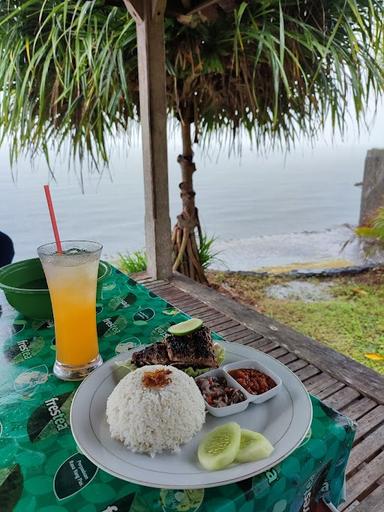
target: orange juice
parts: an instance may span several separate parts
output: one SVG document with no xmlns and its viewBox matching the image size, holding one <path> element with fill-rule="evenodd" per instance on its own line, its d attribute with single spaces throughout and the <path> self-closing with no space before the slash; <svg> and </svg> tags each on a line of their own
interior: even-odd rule
<svg viewBox="0 0 384 512">
<path fill-rule="evenodd" d="M 55 328 L 56 348 L 56 360 L 54 368 L 55 375 L 66 380 L 78 380 L 85 377 L 91 370 L 103 363 L 99 354 L 96 321 L 96 297 L 97 277 L 101 246 L 93 242 L 63 242 L 63 254 L 56 253 L 52 243 L 41 247 L 38 251 L 46 276 L 52 304 Z"/>
<path fill-rule="evenodd" d="M 48 268 L 46 272 L 54 314 L 57 358 L 62 364 L 80 366 L 86 364 L 96 358 L 98 354 L 98 343 L 96 325 L 96 285 L 98 265 L 98 261 L 86 263 L 77 267 L 60 267 Z"/>
</svg>

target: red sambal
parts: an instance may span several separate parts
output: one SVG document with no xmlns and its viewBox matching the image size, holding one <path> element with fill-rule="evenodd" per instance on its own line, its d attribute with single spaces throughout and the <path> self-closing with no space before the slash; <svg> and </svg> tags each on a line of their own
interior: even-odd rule
<svg viewBox="0 0 384 512">
<path fill-rule="evenodd" d="M 239 369 L 235 369 L 228 372 L 244 389 L 251 394 L 256 394 L 258 395 L 266 392 L 275 387 L 276 385 L 275 381 L 267 375 L 255 369 L 251 368 L 243 368 Z"/>
</svg>

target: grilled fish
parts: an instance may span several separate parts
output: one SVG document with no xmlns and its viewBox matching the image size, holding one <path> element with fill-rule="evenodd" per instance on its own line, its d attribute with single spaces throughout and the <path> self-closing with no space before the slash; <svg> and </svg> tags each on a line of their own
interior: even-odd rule
<svg viewBox="0 0 384 512">
<path fill-rule="evenodd" d="M 195 368 L 214 368 L 218 367 L 215 355 L 213 344 L 209 330 L 205 327 L 201 327 L 200 329 L 190 334 L 182 336 L 167 335 L 164 342 L 167 347 L 168 356 L 172 364 L 179 367 L 187 367 L 191 366 Z"/>
<path fill-rule="evenodd" d="M 167 334 L 162 342 L 161 341 L 132 354 L 132 363 L 138 367 L 155 364 L 173 365 L 179 368 L 185 368 L 189 367 L 198 368 L 216 368 L 218 365 L 216 359 L 214 348 L 209 329 L 203 327 L 198 330 L 190 334 L 182 336 L 178 336 Z"/>
<path fill-rule="evenodd" d="M 157 364 L 166 365 L 170 364 L 170 362 L 166 345 L 162 342 L 158 342 L 139 351 L 133 353 L 131 361 L 135 366 L 140 367 L 144 366 Z"/>
</svg>

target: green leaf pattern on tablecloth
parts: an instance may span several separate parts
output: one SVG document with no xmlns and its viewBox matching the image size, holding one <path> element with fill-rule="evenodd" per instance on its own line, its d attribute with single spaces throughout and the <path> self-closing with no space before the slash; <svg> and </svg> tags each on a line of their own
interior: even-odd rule
<svg viewBox="0 0 384 512">
<path fill-rule="evenodd" d="M 111 298 L 108 303 L 108 307 L 113 311 L 127 308 L 131 306 L 137 301 L 137 297 L 134 293 L 130 292 L 123 297 L 119 296 Z"/>
<path fill-rule="evenodd" d="M 166 490 L 147 488 L 119 480 L 97 468 L 78 451 L 69 427 L 69 409 L 77 384 L 57 380 L 52 374 L 55 352 L 53 327 L 51 322 L 30 321 L 17 314 L 7 306 L 4 298 L 0 297 L 2 307 L 0 321 L 0 512 L 259 512 L 305 512 L 307 503 L 314 503 L 323 496 L 338 504 L 340 500 L 344 473 L 354 436 L 355 426 L 351 421 L 312 398 L 314 417 L 311 432 L 296 451 L 280 464 L 259 476 L 231 485 L 206 490 Z M 101 356 L 106 360 L 135 346 L 159 341 L 170 326 L 187 318 L 175 307 L 115 269 L 104 285 L 97 309 L 97 320 Z M 221 339 L 215 333 L 213 339 Z"/>
<path fill-rule="evenodd" d="M 83 455 L 79 453 L 75 453 L 65 460 L 58 469 L 54 477 L 53 485 L 55 495 L 58 500 L 62 500 L 68 498 L 81 491 L 88 485 L 91 483 L 97 472 L 98 468 Z M 96 490 L 94 487 L 93 493 L 95 496 Z"/>
<path fill-rule="evenodd" d="M 0 469 L 0 503 L 2 512 L 11 512 L 21 496 L 23 489 L 23 478 L 19 464 L 15 464 L 10 467 Z"/>
</svg>

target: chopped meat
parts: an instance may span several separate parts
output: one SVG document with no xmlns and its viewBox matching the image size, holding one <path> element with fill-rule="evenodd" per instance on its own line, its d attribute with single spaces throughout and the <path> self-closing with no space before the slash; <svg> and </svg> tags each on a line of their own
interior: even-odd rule
<svg viewBox="0 0 384 512">
<path fill-rule="evenodd" d="M 162 342 L 159 342 L 147 347 L 140 351 L 134 352 L 132 355 L 132 362 L 135 366 L 140 367 L 148 365 L 152 365 L 159 364 L 165 365 L 170 364 L 170 362 L 166 345 Z"/>
<path fill-rule="evenodd" d="M 190 334 L 182 336 L 177 336 L 169 334 L 166 337 L 164 342 L 167 346 L 169 361 L 179 367 L 187 367 L 191 366 L 195 368 L 214 368 L 218 367 L 215 355 L 214 348 L 209 329 L 203 327 L 198 330 Z"/>
<path fill-rule="evenodd" d="M 228 385 L 227 380 L 223 377 L 201 377 L 195 380 L 206 402 L 213 407 L 220 408 L 239 403 L 245 400 L 246 398 L 241 390 L 232 387 Z"/>
</svg>

